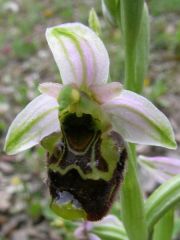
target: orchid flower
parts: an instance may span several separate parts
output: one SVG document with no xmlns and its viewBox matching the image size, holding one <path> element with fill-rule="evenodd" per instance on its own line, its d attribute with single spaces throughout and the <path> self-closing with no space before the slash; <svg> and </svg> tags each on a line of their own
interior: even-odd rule
<svg viewBox="0 0 180 240">
<path fill-rule="evenodd" d="M 172 128 L 167 118 L 147 99 L 133 92 L 123 89 L 122 85 L 118 82 L 107 83 L 109 72 L 109 56 L 103 43 L 97 35 L 89 28 L 79 23 L 69 23 L 47 29 L 46 36 L 49 45 L 60 72 L 62 83 L 44 83 L 39 86 L 40 95 L 27 105 L 23 111 L 19 113 L 9 128 L 5 144 L 5 151 L 9 154 L 14 154 L 32 147 L 39 143 L 47 150 L 48 182 L 52 199 L 51 207 L 58 214 L 65 218 L 75 219 L 80 218 L 91 220 L 101 219 L 108 211 L 114 199 L 115 194 L 123 178 L 123 174 L 126 157 L 126 150 L 124 141 L 140 144 L 145 144 L 161 146 L 174 149 L 176 145 Z"/>
<path fill-rule="evenodd" d="M 157 156 L 153 157 L 143 156 L 139 156 L 138 160 L 141 166 L 148 170 L 160 184 L 166 181 L 172 177 L 178 174 L 180 174 L 180 159 L 178 159 L 170 157 Z"/>
</svg>

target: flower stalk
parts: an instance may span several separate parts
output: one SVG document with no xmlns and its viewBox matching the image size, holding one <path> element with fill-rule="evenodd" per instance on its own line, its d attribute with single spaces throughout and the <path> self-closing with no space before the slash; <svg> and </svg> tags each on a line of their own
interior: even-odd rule
<svg viewBox="0 0 180 240">
<path fill-rule="evenodd" d="M 112 25 L 116 26 L 120 25 L 120 11 L 118 11 L 120 8 L 120 2 L 122 1 L 118 0 L 110 0 L 112 1 L 106 0 L 101 0 L 102 5 L 102 9 L 104 16 Z"/>
<path fill-rule="evenodd" d="M 129 239 L 136 240 L 143 240 L 147 239 L 147 229 L 145 221 L 144 206 L 143 197 L 139 183 L 136 168 L 136 154 L 135 145 L 133 144 L 127 144 L 128 156 L 128 165 L 127 170 L 122 188 L 121 194 L 122 216 L 123 222 L 125 226 Z"/>
<path fill-rule="evenodd" d="M 148 7 L 146 3 L 144 3 L 143 13 L 142 15 L 142 19 L 140 27 L 140 31 L 138 36 L 136 50 L 136 61 L 135 80 L 136 84 L 135 85 L 135 92 L 142 94 L 141 93 L 143 89 L 144 81 L 144 80 L 146 76 L 148 67 L 150 39 L 150 35 L 149 18 L 149 14 Z"/>
<path fill-rule="evenodd" d="M 137 175 L 136 160 L 136 148 L 134 144 L 128 144 L 128 167 L 124 182 L 122 188 L 121 194 L 122 216 L 125 227 L 130 240 L 147 240 L 148 234 L 145 218 L 144 205 L 142 192 L 140 186 Z M 146 17 L 145 13 L 143 14 L 143 8 L 144 1 L 133 1 L 132 5 L 132 1 L 122 0 L 121 8 L 122 24 L 123 31 L 124 35 L 125 49 L 125 88 L 135 92 L 137 91 L 136 77 L 141 74 L 141 70 L 136 63 L 138 53 L 137 48 L 139 38 L 139 34 L 143 39 L 146 25 L 142 25 L 141 19 L 143 15 L 143 18 L 147 18 Z M 146 61 L 143 61 L 142 65 L 145 70 L 147 65 Z M 141 82 L 139 82 L 139 86 L 143 86 L 143 78 L 141 78 Z M 143 59 L 147 61 L 147 57 Z M 142 90 L 142 87 L 139 89 Z"/>
<path fill-rule="evenodd" d="M 136 89 L 136 77 L 135 79 L 136 73 L 136 63 L 135 65 L 136 59 L 136 48 L 139 34 L 141 25 L 142 14 L 143 12 L 144 0 L 137 0 L 133 1 L 129 0 L 121 0 L 121 10 L 120 8 L 121 14 L 122 29 L 123 33 L 125 46 L 125 85 L 126 89 L 133 91 L 137 90 Z"/>
</svg>

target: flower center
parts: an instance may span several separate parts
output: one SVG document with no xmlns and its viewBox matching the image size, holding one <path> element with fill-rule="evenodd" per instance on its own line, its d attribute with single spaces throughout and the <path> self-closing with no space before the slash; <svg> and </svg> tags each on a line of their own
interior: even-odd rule
<svg viewBox="0 0 180 240">
<path fill-rule="evenodd" d="M 65 138 L 69 146 L 73 149 L 79 151 L 84 151 L 89 145 L 95 137 L 97 135 L 97 131 L 98 131 L 95 125 L 95 123 L 91 115 L 89 114 L 83 114 L 83 115 L 79 117 L 74 113 L 70 113 L 64 118 L 61 124 L 62 124 L 62 131 Z"/>
</svg>

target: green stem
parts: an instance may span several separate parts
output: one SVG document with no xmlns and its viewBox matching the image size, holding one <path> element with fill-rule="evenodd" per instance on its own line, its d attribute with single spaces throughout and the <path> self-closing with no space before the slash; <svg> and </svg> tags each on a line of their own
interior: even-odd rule
<svg viewBox="0 0 180 240">
<path fill-rule="evenodd" d="M 128 156 L 128 167 L 124 182 L 122 188 L 121 194 L 122 216 L 123 222 L 130 240 L 146 240 L 148 236 L 146 223 L 145 218 L 144 206 L 143 197 L 137 175 L 136 162 L 136 149 L 134 144 L 127 144 Z M 131 33 L 128 25 L 124 22 L 124 26 L 125 41 L 127 40 L 125 47 L 125 88 L 129 90 L 136 91 L 136 78 L 135 80 L 136 72 L 136 41 L 133 42 L 131 37 L 129 36 Z M 124 20 L 127 21 L 125 14 L 127 14 L 127 11 L 123 12 L 122 16 L 125 16 Z M 124 5 L 127 2 L 123 1 Z M 138 31 L 137 29 L 136 35 Z"/>
<path fill-rule="evenodd" d="M 128 157 L 128 168 L 126 173 L 124 182 L 122 188 L 121 195 L 122 217 L 123 222 L 130 240 L 147 240 L 148 234 L 146 223 L 143 197 L 137 175 L 136 156 L 136 149 L 134 144 L 127 143 Z M 142 68 L 137 68 L 136 63 L 138 51 L 137 51 L 137 46 L 139 33 L 142 21 L 142 15 L 144 4 L 144 0 L 121 0 L 120 9 L 120 13 L 125 46 L 125 88 L 132 91 L 137 91 L 136 80 L 136 76 Z"/>
<path fill-rule="evenodd" d="M 147 5 L 148 4 L 144 3 L 144 6 L 142 18 L 139 35 L 138 36 L 136 50 L 136 65 L 135 80 L 136 86 L 135 90 L 137 93 L 141 93 L 143 89 L 144 84 L 144 80 L 146 76 L 148 67 L 149 54 L 150 36 L 149 18 L 149 14 Z"/>
<path fill-rule="evenodd" d="M 125 52 L 126 52 L 125 65 L 125 77 L 126 75 L 125 82 L 125 88 L 132 91 L 135 90 L 136 87 L 135 86 L 136 67 L 135 63 L 136 59 L 135 52 L 135 48 L 129 49 L 127 48 L 129 47 L 126 47 Z"/>
<path fill-rule="evenodd" d="M 122 215 L 122 219 L 126 229 L 128 236 L 130 240 L 146 240 L 147 238 L 147 228 L 145 220 L 144 207 L 144 205 L 143 198 L 138 179 L 136 169 L 136 154 L 135 145 L 133 144 L 127 144 L 128 156 L 129 157 L 128 162 L 128 167 L 123 185 L 122 184 L 121 197 Z"/>
<path fill-rule="evenodd" d="M 125 47 L 125 85 L 126 89 L 128 89 L 134 91 L 136 90 L 136 56 L 137 54 L 136 49 L 141 25 L 143 9 L 144 4 L 144 0 L 121 0 L 120 3 L 120 13 L 119 17 L 121 17 L 121 21 L 123 36 Z"/>
</svg>

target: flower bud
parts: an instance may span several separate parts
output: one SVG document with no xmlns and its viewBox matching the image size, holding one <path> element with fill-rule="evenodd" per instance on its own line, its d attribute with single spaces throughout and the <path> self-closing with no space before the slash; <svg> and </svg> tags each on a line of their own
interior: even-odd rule
<svg viewBox="0 0 180 240">
<path fill-rule="evenodd" d="M 94 30 L 95 33 L 96 31 L 96 34 L 100 36 L 101 34 L 101 25 L 98 17 L 94 9 L 92 8 L 89 14 L 89 18 L 88 20 L 90 28 Z"/>
</svg>

